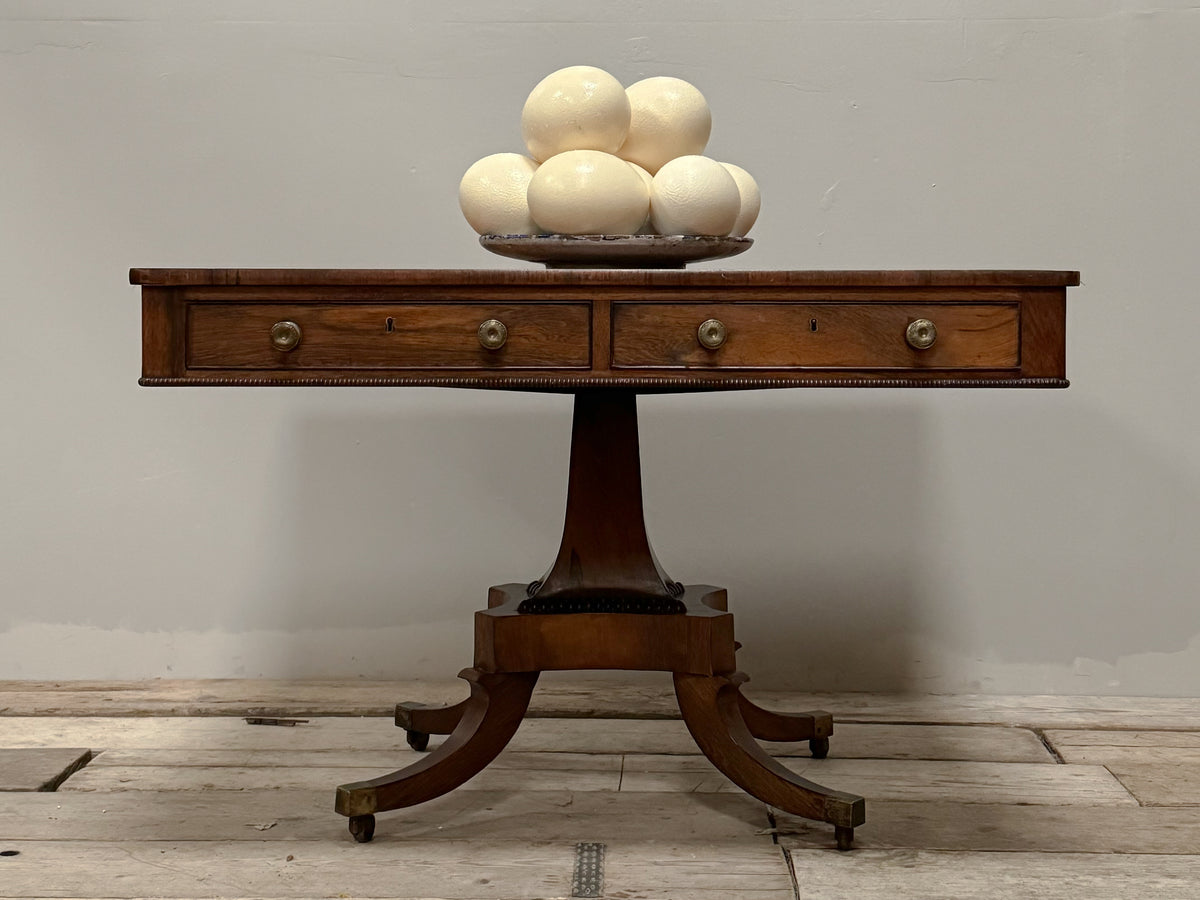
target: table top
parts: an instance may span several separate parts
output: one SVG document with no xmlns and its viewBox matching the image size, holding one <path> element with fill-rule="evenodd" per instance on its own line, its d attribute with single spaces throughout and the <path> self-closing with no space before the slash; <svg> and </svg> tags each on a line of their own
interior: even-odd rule
<svg viewBox="0 0 1200 900">
<path fill-rule="evenodd" d="M 1065 387 L 1065 290 L 1081 281 L 1076 271 L 1004 270 L 918 270 L 786 271 L 591 269 L 398 269 L 134 268 L 129 279 L 143 292 L 143 385 L 435 386 L 569 392 L 593 388 L 672 391 L 799 387 Z"/>
<path fill-rule="evenodd" d="M 418 284 L 443 286 L 502 285 L 666 286 L 711 287 L 721 286 L 878 288 L 895 287 L 1076 287 L 1080 282 L 1079 271 L 1039 270 L 790 270 L 770 271 L 594 269 L 523 270 L 447 269 L 134 268 L 130 270 L 130 283 L 145 286 L 377 286 Z"/>
</svg>

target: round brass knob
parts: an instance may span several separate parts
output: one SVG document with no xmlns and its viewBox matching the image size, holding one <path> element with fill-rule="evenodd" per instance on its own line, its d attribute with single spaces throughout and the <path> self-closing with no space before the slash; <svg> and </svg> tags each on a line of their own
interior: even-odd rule
<svg viewBox="0 0 1200 900">
<path fill-rule="evenodd" d="M 273 346 L 278 350 L 286 352 L 295 349 L 300 343 L 302 336 L 302 332 L 299 325 L 292 321 L 282 321 L 274 324 L 270 331 L 270 339 Z"/>
<path fill-rule="evenodd" d="M 503 347 L 507 341 L 508 331 L 504 323 L 496 319 L 489 319 L 480 324 L 478 331 L 478 338 L 482 347 L 490 351 L 496 351 Z"/>
<path fill-rule="evenodd" d="M 906 342 L 916 350 L 926 350 L 936 342 L 937 330 L 935 325 L 930 319 L 920 318 L 911 322 L 906 328 Z"/>
<path fill-rule="evenodd" d="M 709 319 L 701 323 L 697 331 L 697 338 L 701 345 L 710 350 L 715 350 L 719 348 L 726 342 L 728 335 L 727 327 L 720 320 L 714 319 Z"/>
</svg>

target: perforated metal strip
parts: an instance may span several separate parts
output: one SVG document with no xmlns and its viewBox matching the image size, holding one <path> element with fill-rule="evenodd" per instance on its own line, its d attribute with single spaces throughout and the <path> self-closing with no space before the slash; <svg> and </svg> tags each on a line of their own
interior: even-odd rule
<svg viewBox="0 0 1200 900">
<path fill-rule="evenodd" d="M 597 898 L 602 897 L 604 860 L 606 845 L 602 843 L 577 843 L 571 893 L 571 898 Z"/>
</svg>

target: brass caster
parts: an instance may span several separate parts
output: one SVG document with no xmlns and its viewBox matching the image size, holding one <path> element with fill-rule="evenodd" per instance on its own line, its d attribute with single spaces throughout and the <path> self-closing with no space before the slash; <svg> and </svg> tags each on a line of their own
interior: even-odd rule
<svg viewBox="0 0 1200 900">
<path fill-rule="evenodd" d="M 854 827 L 835 826 L 835 836 L 838 850 L 845 852 L 853 849 L 854 831 Z"/>
<path fill-rule="evenodd" d="M 824 759 L 828 756 L 830 742 L 828 736 L 809 739 L 809 748 L 814 759 Z"/>
<path fill-rule="evenodd" d="M 351 816 L 349 819 L 349 830 L 356 842 L 363 843 L 370 842 L 373 838 L 375 827 L 375 816 L 370 814 Z"/>
<path fill-rule="evenodd" d="M 418 752 L 423 752 L 427 750 L 430 736 L 428 733 L 414 730 L 406 730 L 406 738 L 407 742 L 412 749 Z"/>
</svg>

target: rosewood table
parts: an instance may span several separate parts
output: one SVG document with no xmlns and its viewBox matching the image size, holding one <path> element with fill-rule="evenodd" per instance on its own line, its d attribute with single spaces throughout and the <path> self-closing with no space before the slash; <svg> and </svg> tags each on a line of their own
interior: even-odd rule
<svg viewBox="0 0 1200 900">
<path fill-rule="evenodd" d="M 531 581 L 493 586 L 485 610 L 476 613 L 474 665 L 460 673 L 471 689 L 466 701 L 441 709 L 400 702 L 395 717 L 414 749 L 425 751 L 430 733 L 450 736 L 418 763 L 376 779 L 338 786 L 335 805 L 360 843 L 372 839 L 376 813 L 416 805 L 457 788 L 488 765 L 516 733 L 541 671 L 579 669 L 671 671 L 681 715 L 702 753 L 733 782 L 769 805 L 834 826 L 837 847 L 848 850 L 866 811 L 862 797 L 821 787 L 787 770 L 758 741 L 808 741 L 814 758 L 826 756 L 833 723 L 828 712 L 780 713 L 758 707 L 744 696 L 725 589 L 678 583 L 657 562 L 644 527 L 636 407 L 638 393 L 805 387 L 932 387 L 1063 388 L 1065 380 L 1065 288 L 1079 283 L 1078 273 L 1062 271 L 757 271 L 551 270 L 546 271 L 133 269 L 130 281 L 143 289 L 143 386 L 427 386 L 573 393 L 574 411 L 567 503 L 561 547 L 547 573 Z"/>
</svg>

